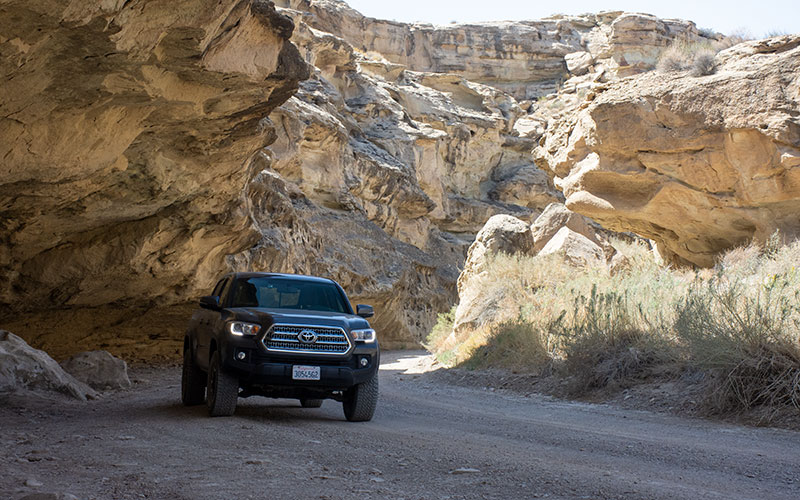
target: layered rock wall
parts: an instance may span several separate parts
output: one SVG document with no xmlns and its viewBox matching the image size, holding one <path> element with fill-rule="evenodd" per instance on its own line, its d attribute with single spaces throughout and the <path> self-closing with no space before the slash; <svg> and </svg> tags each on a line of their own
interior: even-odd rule
<svg viewBox="0 0 800 500">
<path fill-rule="evenodd" d="M 261 238 L 242 191 L 253 175 L 249 158 L 277 137 L 266 115 L 292 95 L 309 70 L 289 40 L 294 25 L 289 17 L 278 14 L 270 1 L 185 1 L 78 2 L 6 1 L 0 3 L 0 72 L 3 80 L 0 95 L 0 303 L 5 316 L 12 312 L 109 304 L 172 302 L 202 293 L 224 268 L 225 256 L 251 247 Z"/>
<path fill-rule="evenodd" d="M 586 73 L 588 68 L 596 66 L 607 72 L 609 77 L 627 75 L 652 69 L 661 50 L 677 38 L 694 41 L 703 39 L 693 22 L 679 20 L 662 20 L 650 15 L 614 11 L 576 16 L 555 16 L 541 20 L 440 25 L 422 24 L 408 24 L 365 17 L 339 0 L 278 0 L 277 5 L 302 12 L 304 22 L 317 29 L 336 34 L 364 53 L 375 53 L 394 63 L 400 64 L 414 71 L 457 74 L 469 80 L 486 84 L 510 93 L 520 100 L 535 98 L 556 91 L 560 83 L 570 76 Z"/>
<path fill-rule="evenodd" d="M 387 346 L 414 345 L 428 332 L 436 315 L 456 302 L 456 280 L 473 237 L 493 215 L 511 214 L 529 223 L 549 204 L 564 199 L 551 180 L 555 177 L 579 212 L 577 192 L 586 192 L 569 162 L 592 150 L 572 142 L 573 116 L 618 77 L 653 69 L 658 53 L 673 40 L 704 41 L 693 23 L 618 12 L 530 21 L 447 25 L 405 24 L 366 18 L 337 0 L 278 0 L 221 1 L 211 5 L 200 1 L 53 2 L 0 1 L 0 158 L 0 322 L 62 357 L 71 354 L 63 324 L 84 350 L 102 347 L 132 359 L 150 356 L 153 341 L 178 349 L 189 301 L 206 292 L 223 271 L 244 269 L 298 272 L 334 277 L 358 301 L 376 305 L 375 324 Z M 170 323 L 168 336 L 145 319 L 154 314 Z M 657 236 L 651 225 L 622 223 L 618 226 Z M 664 173 L 658 147 L 652 148 L 652 170 Z M 536 162 L 530 152 L 548 132 Z M 559 97 L 530 101 L 559 88 Z M 58 336 L 47 328 L 55 322 L 63 325 Z"/>
<path fill-rule="evenodd" d="M 385 346 L 414 345 L 431 327 L 437 312 L 448 309 L 456 300 L 455 283 L 469 244 L 488 218 L 497 213 L 512 213 L 531 220 L 549 203 L 561 198 L 546 174 L 534 165 L 529 153 L 536 143 L 514 131 L 514 122 L 525 114 L 513 97 L 494 88 L 469 81 L 460 76 L 411 71 L 401 65 L 358 53 L 346 40 L 304 24 L 303 12 L 287 11 L 298 23 L 292 40 L 315 70 L 309 80 L 301 84 L 298 94 L 270 115 L 279 137 L 264 153 L 261 173 L 249 189 L 263 238 L 254 248 L 233 258 L 234 267 L 327 275 L 339 281 L 355 301 L 376 305 L 375 325 Z"/>
<path fill-rule="evenodd" d="M 800 234 L 800 51 L 800 37 L 791 35 L 740 44 L 716 55 L 716 74 L 696 77 L 686 73 L 651 73 L 597 88 L 590 104 L 549 129 L 536 153 L 542 166 L 549 166 L 565 195 L 568 208 L 590 217 L 610 229 L 631 231 L 656 241 L 660 252 L 670 263 L 711 266 L 720 252 L 754 240 L 763 242 L 777 229 L 790 239 Z"/>
</svg>

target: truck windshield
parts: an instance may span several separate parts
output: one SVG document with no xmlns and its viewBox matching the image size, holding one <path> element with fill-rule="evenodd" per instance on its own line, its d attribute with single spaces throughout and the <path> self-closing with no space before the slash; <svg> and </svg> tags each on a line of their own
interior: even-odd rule
<svg viewBox="0 0 800 500">
<path fill-rule="evenodd" d="M 258 307 L 280 309 L 295 309 L 347 313 L 351 312 L 346 304 L 344 296 L 336 286 L 332 283 L 269 277 L 254 277 L 237 280 L 232 291 L 232 307 Z"/>
</svg>

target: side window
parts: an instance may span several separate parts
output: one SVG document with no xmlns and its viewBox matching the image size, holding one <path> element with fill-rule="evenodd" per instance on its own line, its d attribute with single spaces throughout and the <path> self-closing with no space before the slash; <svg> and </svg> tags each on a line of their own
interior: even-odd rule
<svg viewBox="0 0 800 500">
<path fill-rule="evenodd" d="M 219 297 L 224 283 L 224 278 L 217 283 L 212 292 L 211 295 Z"/>
<path fill-rule="evenodd" d="M 222 305 L 227 304 L 227 296 L 231 288 L 231 284 L 233 283 L 233 278 L 228 278 L 225 282 L 220 293 L 220 304 Z"/>
</svg>

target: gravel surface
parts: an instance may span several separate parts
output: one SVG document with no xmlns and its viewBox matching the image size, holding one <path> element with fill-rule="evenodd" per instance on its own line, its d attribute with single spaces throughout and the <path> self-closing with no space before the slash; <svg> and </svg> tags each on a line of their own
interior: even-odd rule
<svg viewBox="0 0 800 500">
<path fill-rule="evenodd" d="M 86 499 L 171 498 L 200 499 L 241 498 L 390 498 L 394 499 L 529 498 L 641 498 L 800 499 L 800 432 L 744 427 L 600 405 L 560 401 L 538 395 L 525 396 L 451 384 L 430 369 L 430 359 L 420 352 L 385 352 L 380 376 L 381 399 L 373 422 L 346 423 L 339 403 L 327 400 L 320 409 L 302 409 L 296 400 L 240 399 L 235 417 L 209 419 L 204 407 L 186 408 L 179 403 L 180 368 L 133 368 L 134 387 L 87 403 L 40 397 L 0 396 L 0 498 L 19 499 L 34 493 L 63 493 Z"/>
</svg>

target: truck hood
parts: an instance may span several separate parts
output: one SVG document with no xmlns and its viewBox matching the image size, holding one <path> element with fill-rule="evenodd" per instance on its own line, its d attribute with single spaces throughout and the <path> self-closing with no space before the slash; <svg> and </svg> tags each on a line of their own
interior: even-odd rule
<svg viewBox="0 0 800 500">
<path fill-rule="evenodd" d="M 265 329 L 274 324 L 287 324 L 307 326 L 340 327 L 348 331 L 371 327 L 365 319 L 355 315 L 331 312 L 285 309 L 276 309 L 248 307 L 226 309 L 232 316 L 228 319 L 233 319 L 261 324 Z"/>
</svg>

